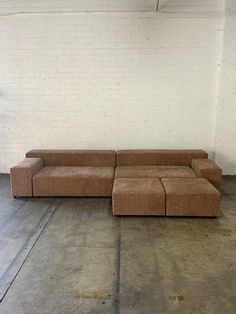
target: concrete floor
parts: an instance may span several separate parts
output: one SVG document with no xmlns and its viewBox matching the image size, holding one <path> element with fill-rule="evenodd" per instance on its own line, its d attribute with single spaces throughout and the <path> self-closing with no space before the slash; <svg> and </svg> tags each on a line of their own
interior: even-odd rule
<svg viewBox="0 0 236 314">
<path fill-rule="evenodd" d="M 223 181 L 223 196 L 221 209 L 222 215 L 217 219 L 192 218 L 138 217 L 113 217 L 111 213 L 111 200 L 107 198 L 57 198 L 11 199 L 8 175 L 0 175 L 0 299 L 0 314 L 6 314 L 85 313 L 131 314 L 135 313 L 146 314 L 178 313 L 185 314 L 219 314 L 236 313 L 236 177 L 225 177 Z"/>
</svg>

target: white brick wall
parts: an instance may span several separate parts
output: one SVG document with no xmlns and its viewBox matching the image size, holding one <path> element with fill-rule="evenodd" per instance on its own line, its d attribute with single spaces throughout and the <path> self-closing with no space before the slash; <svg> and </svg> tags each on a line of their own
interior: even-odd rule
<svg viewBox="0 0 236 314">
<path fill-rule="evenodd" d="M 236 1 L 226 1 L 226 12 L 225 19 L 223 53 L 221 70 L 220 72 L 219 97 L 217 114 L 216 137 L 216 160 L 223 168 L 225 174 L 236 174 Z"/>
<path fill-rule="evenodd" d="M 211 152 L 215 152 L 215 117 L 217 94 L 217 67 L 221 34 L 221 15 L 204 12 L 206 14 L 170 13 L 121 13 L 55 13 L 25 14 L 5 16 L 0 17 L 0 147 L 0 172 L 8 172 L 10 166 L 22 158 L 27 150 L 34 148 L 164 148 L 177 147 L 202 148 Z"/>
</svg>

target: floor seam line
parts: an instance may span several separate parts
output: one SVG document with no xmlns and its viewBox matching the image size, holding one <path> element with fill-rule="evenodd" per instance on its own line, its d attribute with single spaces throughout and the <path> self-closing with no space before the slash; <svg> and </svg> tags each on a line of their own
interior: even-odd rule
<svg viewBox="0 0 236 314">
<path fill-rule="evenodd" d="M 48 207 L 46 211 L 34 228 L 22 247 L 19 251 L 0 279 L 0 303 L 2 302 L 6 295 L 8 291 L 12 285 L 29 256 L 34 247 L 48 224 L 56 211 L 60 206 L 63 201 L 61 199 L 50 214 L 50 210 L 53 206 L 55 202 L 55 199 Z M 14 264 L 22 253 L 23 251 L 27 249 L 27 245 L 35 234 L 37 233 L 37 229 L 41 230 L 40 231 L 28 252 L 27 253 L 19 267 L 16 271 L 12 280 L 7 285 L 7 281 L 5 278 L 6 276 L 6 278 L 10 275 L 10 271 Z M 42 228 L 40 228 L 40 225 L 45 218 L 49 213 L 50 215 Z M 1 290 L 1 285 L 3 288 L 2 287 L 3 293 Z M 4 281 L 5 279 L 6 281 L 4 285 Z M 4 286 L 6 286 L 5 290 Z"/>
<path fill-rule="evenodd" d="M 116 270 L 116 274 L 114 286 L 114 290 L 113 309 L 113 313 L 115 314 L 119 314 L 120 312 L 120 271 L 121 253 L 121 218 L 119 218 L 119 222 L 117 228 L 116 250 L 115 264 Z"/>
</svg>

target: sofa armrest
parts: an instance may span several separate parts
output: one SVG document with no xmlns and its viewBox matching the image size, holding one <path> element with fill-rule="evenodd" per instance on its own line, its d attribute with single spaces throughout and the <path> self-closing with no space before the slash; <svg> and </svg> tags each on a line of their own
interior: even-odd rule
<svg viewBox="0 0 236 314">
<path fill-rule="evenodd" d="M 11 182 L 11 186 L 12 196 L 16 197 L 17 196 L 33 196 L 32 179 L 33 175 L 37 172 L 42 168 L 44 164 L 42 159 L 40 158 L 26 158 L 10 169 Z"/>
<path fill-rule="evenodd" d="M 195 172 L 198 177 L 202 177 L 208 179 L 218 190 L 220 187 L 220 186 L 222 175 L 222 169 L 213 161 L 209 159 L 193 159 L 192 162 L 192 168 Z"/>
</svg>

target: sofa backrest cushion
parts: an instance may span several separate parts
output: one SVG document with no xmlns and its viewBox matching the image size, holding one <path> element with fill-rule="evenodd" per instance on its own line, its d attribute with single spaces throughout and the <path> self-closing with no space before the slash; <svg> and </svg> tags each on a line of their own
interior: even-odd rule
<svg viewBox="0 0 236 314">
<path fill-rule="evenodd" d="M 176 166 L 191 166 L 192 159 L 203 158 L 208 158 L 208 154 L 203 150 L 183 149 L 158 149 L 154 150 L 121 150 L 117 151 L 117 166 L 124 166 L 153 165 Z"/>
<path fill-rule="evenodd" d="M 32 150 L 26 153 L 26 157 L 33 157 L 42 158 L 45 166 L 102 166 L 115 166 L 116 156 L 116 152 L 111 150 Z"/>
</svg>

